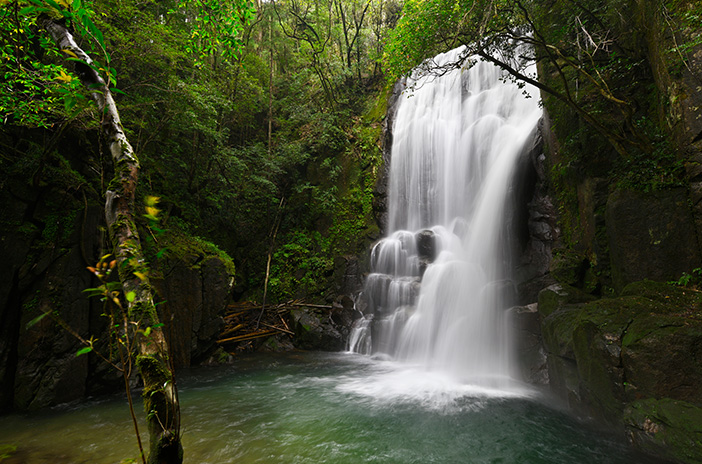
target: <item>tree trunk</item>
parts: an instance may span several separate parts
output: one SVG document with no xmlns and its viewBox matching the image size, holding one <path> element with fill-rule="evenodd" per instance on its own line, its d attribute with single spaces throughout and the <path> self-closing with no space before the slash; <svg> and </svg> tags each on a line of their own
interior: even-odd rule
<svg viewBox="0 0 702 464">
<path fill-rule="evenodd" d="M 174 376 L 169 360 L 167 343 L 159 323 L 148 278 L 148 268 L 145 262 L 135 222 L 135 196 L 139 166 L 138 160 L 123 130 L 112 93 L 101 76 L 91 66 L 93 61 L 76 43 L 72 35 L 65 26 L 44 16 L 40 18 L 40 23 L 49 33 L 67 58 L 77 58 L 82 61 L 74 61 L 76 71 L 84 85 L 88 88 L 102 115 L 101 132 L 111 153 L 115 174 L 106 192 L 105 214 L 124 295 L 127 296 L 129 318 L 137 333 L 137 365 L 144 383 L 143 397 L 150 437 L 149 464 L 181 464 L 183 455 L 180 432 L 180 413 Z"/>
</svg>

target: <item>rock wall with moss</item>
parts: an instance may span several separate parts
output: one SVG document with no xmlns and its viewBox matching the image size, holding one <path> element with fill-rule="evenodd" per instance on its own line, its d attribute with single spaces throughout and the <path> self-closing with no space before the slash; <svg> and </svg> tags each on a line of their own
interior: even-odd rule
<svg viewBox="0 0 702 464">
<path fill-rule="evenodd" d="M 641 450 L 675 462 L 702 463 L 702 398 L 698 393 L 701 377 L 702 309 L 697 284 L 702 261 L 701 243 L 702 105 L 702 44 L 700 22 L 702 11 L 698 3 L 683 1 L 666 2 L 616 1 L 606 6 L 613 15 L 611 32 L 625 53 L 600 71 L 607 72 L 613 89 L 632 103 L 635 124 L 650 144 L 623 156 L 612 148 L 600 134 L 586 124 L 575 112 L 552 97 L 544 95 L 545 119 L 544 132 L 548 192 L 558 212 L 557 236 L 549 275 L 557 282 L 538 293 L 538 311 L 550 388 L 577 410 L 610 423 Z M 601 120 L 618 124 L 618 115 L 608 111 L 594 88 L 585 83 L 578 89 L 587 108 L 599 110 Z M 543 65 L 539 78 L 558 86 L 554 71 Z"/>
</svg>

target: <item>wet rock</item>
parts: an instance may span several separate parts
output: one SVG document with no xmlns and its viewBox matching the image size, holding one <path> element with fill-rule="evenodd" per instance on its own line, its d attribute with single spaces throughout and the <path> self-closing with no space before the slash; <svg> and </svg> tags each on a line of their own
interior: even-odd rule
<svg viewBox="0 0 702 464">
<path fill-rule="evenodd" d="M 511 320 L 513 324 L 517 348 L 517 356 L 521 373 L 523 380 L 531 384 L 540 385 L 548 385 L 547 354 L 542 341 L 540 316 L 536 304 L 525 306 L 517 306 L 510 308 L 509 312 Z"/>
<path fill-rule="evenodd" d="M 588 268 L 587 260 L 580 254 L 568 249 L 559 248 L 553 251 L 553 258 L 549 266 L 551 276 L 558 282 L 571 286 L 578 286 L 584 279 L 585 273 Z"/>
<path fill-rule="evenodd" d="M 175 367 L 187 367 L 208 358 L 217 347 L 215 342 L 224 324 L 222 317 L 230 298 L 234 278 L 232 263 L 226 262 L 227 258 L 209 250 L 204 245 L 185 236 L 180 236 L 168 237 L 163 246 L 168 245 L 171 251 L 162 259 L 157 262 L 155 266 L 160 275 L 152 277 L 152 283 L 163 302 L 159 307 L 161 319 L 168 327 L 169 346 L 173 353 Z"/>
<path fill-rule="evenodd" d="M 567 285 L 559 284 L 553 284 L 539 292 L 538 299 L 538 309 L 543 318 L 547 317 L 554 312 L 559 310 L 568 304 L 584 303 L 590 301 L 595 300 L 595 297 L 587 294 L 576 288 Z"/>
<path fill-rule="evenodd" d="M 702 407 L 687 402 L 666 398 L 656 399 L 651 398 L 643 400 L 635 401 L 627 406 L 624 415 L 628 438 L 636 447 L 649 453 L 660 456 L 675 462 L 695 463 L 702 462 L 702 448 L 700 444 L 702 440 Z"/>
<path fill-rule="evenodd" d="M 334 325 L 329 314 L 322 314 L 305 308 L 291 311 L 291 316 L 293 320 L 295 336 L 294 341 L 296 347 L 301 349 L 310 350 L 333 351 L 340 351 L 345 349 L 345 338 Z"/>
<path fill-rule="evenodd" d="M 436 240 L 434 232 L 430 230 L 422 230 L 415 235 L 417 251 L 419 258 L 429 263 L 433 262 L 436 257 Z"/>
</svg>

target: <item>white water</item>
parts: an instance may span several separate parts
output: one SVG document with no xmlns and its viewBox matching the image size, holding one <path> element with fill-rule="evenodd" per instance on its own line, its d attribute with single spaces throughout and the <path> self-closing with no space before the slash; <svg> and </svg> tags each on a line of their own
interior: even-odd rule
<svg viewBox="0 0 702 464">
<path fill-rule="evenodd" d="M 505 314 L 513 287 L 510 281 L 509 256 L 505 220 L 512 215 L 509 193 L 518 159 L 532 136 L 541 113 L 535 88 L 521 88 L 507 79 L 498 68 L 486 62 L 479 62 L 469 69 L 456 69 L 440 77 L 430 76 L 413 81 L 415 90 L 401 95 L 393 128 L 389 186 L 389 235 L 374 247 L 371 258 L 372 274 L 368 277 L 363 295 L 369 303 L 368 313 L 351 335 L 350 350 L 402 362 L 426 372 L 441 372 L 462 383 L 488 388 L 507 389 L 513 382 L 509 323 Z M 457 49 L 434 58 L 440 64 L 455 61 L 462 51 Z"/>
</svg>

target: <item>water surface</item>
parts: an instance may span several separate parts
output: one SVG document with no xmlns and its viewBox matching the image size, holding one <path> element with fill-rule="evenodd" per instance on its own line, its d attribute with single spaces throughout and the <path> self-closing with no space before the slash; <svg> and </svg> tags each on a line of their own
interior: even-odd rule
<svg viewBox="0 0 702 464">
<path fill-rule="evenodd" d="M 427 372 L 413 367 L 351 354 L 296 353 L 242 357 L 230 366 L 199 368 L 180 373 L 180 382 L 186 463 L 213 464 L 236 463 L 526 463 L 640 464 L 647 462 L 609 434 L 598 430 L 555 407 L 539 392 L 519 385 L 507 391 L 472 387 L 439 372 Z M 138 457 L 125 398 L 117 397 L 68 405 L 35 414 L 0 417 L 0 442 L 18 445 L 18 453 L 2 464 L 118 463 L 124 459 Z"/>
</svg>

